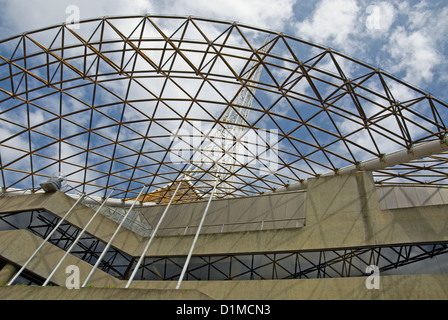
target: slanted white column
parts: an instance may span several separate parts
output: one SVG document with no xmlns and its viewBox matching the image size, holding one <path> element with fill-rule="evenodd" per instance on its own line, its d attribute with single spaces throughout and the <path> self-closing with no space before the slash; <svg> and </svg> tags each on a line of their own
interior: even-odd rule
<svg viewBox="0 0 448 320">
<path fill-rule="evenodd" d="M 145 247 L 140 257 L 138 262 L 133 271 L 133 272 L 126 285 L 125 288 L 129 288 L 129 287 L 135 276 L 152 242 L 157 233 L 160 226 L 171 205 L 171 204 L 177 193 L 181 184 L 182 184 L 182 180 L 181 182 L 179 182 L 177 187 L 175 191 L 163 213 L 156 227 L 153 231 L 150 238 Z"/>
<path fill-rule="evenodd" d="M 212 199 L 214 198 L 214 196 L 219 179 L 219 175 L 217 175 L 215 181 L 214 187 L 205 209 L 197 231 L 191 247 L 181 274 L 177 284 L 176 289 L 179 289 L 180 287 L 186 272 L 195 246 L 199 235 L 206 216 Z"/>
<path fill-rule="evenodd" d="M 10 286 L 20 275 L 26 268 L 31 261 L 37 254 L 41 249 L 50 239 L 60 226 L 71 213 L 76 206 L 85 196 L 83 193 L 69 210 L 59 221 L 57 224 L 46 238 L 39 246 L 32 255 L 21 268 L 17 274 L 11 279 L 7 285 Z"/>
<path fill-rule="evenodd" d="M 110 197 L 113 191 L 109 193 L 109 195 L 102 203 L 100 207 L 99 207 L 91 218 L 79 234 L 73 243 L 60 260 L 59 262 L 48 277 L 42 286 L 46 286 L 49 282 L 55 273 L 68 255 L 73 249 L 77 244 L 91 223 L 95 218 L 101 210 Z"/>
<path fill-rule="evenodd" d="M 120 223 L 112 236 L 104 249 L 102 253 L 91 270 L 91 271 L 85 280 L 82 286 L 83 287 L 85 287 L 96 269 L 109 249 L 113 241 L 124 223 L 125 222 L 132 211 L 135 205 L 139 200 L 140 197 L 144 190 L 147 186 L 145 185 L 141 190 L 139 194 L 136 198 L 131 207 L 130 207 Z"/>
</svg>

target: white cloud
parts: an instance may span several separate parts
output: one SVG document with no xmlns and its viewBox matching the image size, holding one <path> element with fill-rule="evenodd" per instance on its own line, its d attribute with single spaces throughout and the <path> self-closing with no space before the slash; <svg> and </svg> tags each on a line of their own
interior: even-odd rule
<svg viewBox="0 0 448 320">
<path fill-rule="evenodd" d="M 338 47 L 348 48 L 348 44 L 352 35 L 359 30 L 357 27 L 359 8 L 355 0 L 322 0 L 317 6 L 312 17 L 305 19 L 304 21 L 297 24 L 297 30 L 296 34 L 300 37 L 311 41 L 312 42 L 328 45 L 335 45 Z"/>
<path fill-rule="evenodd" d="M 22 134 L 11 139 L 4 143 L 0 147 L 0 155 L 2 160 L 3 166 L 14 160 L 24 155 L 27 150 L 29 150 L 29 144 L 25 136 Z M 4 138 L 12 136 L 14 133 L 5 128 L 0 128 L 0 137 Z M 23 150 L 25 151 L 18 151 Z"/>
<path fill-rule="evenodd" d="M 400 12 L 406 19 L 390 33 L 389 40 L 383 49 L 390 57 L 387 67 L 392 73 L 398 73 L 402 72 L 405 80 L 415 85 L 419 85 L 433 81 L 437 66 L 443 63 L 443 57 L 440 50 L 445 42 L 445 31 L 448 30 L 448 25 L 442 21 L 446 21 L 447 10 L 446 9 L 436 13 L 424 0 L 414 6 L 410 6 L 407 2 L 399 6 Z"/>
<path fill-rule="evenodd" d="M 165 2 L 165 8 L 169 8 L 173 14 L 184 15 L 191 15 L 200 17 L 230 21 L 236 21 L 243 24 L 272 29 L 276 31 L 282 31 L 289 20 L 293 18 L 293 6 L 297 0 L 247 0 L 243 1 L 237 0 L 198 0 L 194 1 L 184 0 L 170 0 Z"/>
<path fill-rule="evenodd" d="M 369 33 L 369 35 L 375 38 L 382 36 L 389 31 L 396 18 L 396 12 L 395 8 L 392 4 L 388 2 L 383 1 L 376 4 L 368 5 L 365 11 L 368 15 L 365 20 L 365 24 Z"/>
<path fill-rule="evenodd" d="M 391 59 L 388 66 L 389 71 L 397 74 L 401 72 L 405 74 L 404 79 L 412 84 L 419 85 L 425 82 L 432 82 L 435 71 L 435 68 L 443 62 L 443 58 L 437 47 L 437 37 L 431 36 L 432 32 L 429 27 L 419 29 L 415 31 L 407 30 L 403 26 L 399 26 L 392 32 L 388 43 L 383 49 L 390 54 Z"/>
<path fill-rule="evenodd" d="M 66 9 L 71 6 L 75 6 L 79 8 L 79 16 L 80 20 L 95 18 L 106 16 L 123 15 L 142 14 L 153 11 L 154 7 L 152 0 L 144 0 L 122 1 L 117 0 L 101 1 L 80 0 L 75 2 L 66 0 L 50 0 L 38 1 L 16 0 L 0 0 L 0 5 L 3 11 L 1 15 L 3 26 L 8 28 L 11 36 L 25 32 L 47 27 L 58 24 L 61 24 L 72 18 L 73 12 L 66 12 Z"/>
<path fill-rule="evenodd" d="M 236 0 L 199 0 L 195 1 L 177 0 L 158 1 L 154 0 L 141 0 L 123 1 L 117 0 L 99 1 L 81 0 L 76 2 L 65 0 L 48 0 L 38 1 L 16 0 L 0 0 L 0 5 L 3 11 L 1 15 L 4 29 L 12 36 L 26 31 L 30 31 L 62 23 L 73 18 L 73 11 L 66 12 L 66 8 L 75 6 L 79 8 L 79 16 L 81 20 L 106 16 L 113 16 L 142 14 L 192 16 L 229 21 L 236 21 L 240 23 L 282 31 L 289 20 L 294 17 L 293 6 L 297 0 L 248 0 L 244 1 Z"/>
</svg>

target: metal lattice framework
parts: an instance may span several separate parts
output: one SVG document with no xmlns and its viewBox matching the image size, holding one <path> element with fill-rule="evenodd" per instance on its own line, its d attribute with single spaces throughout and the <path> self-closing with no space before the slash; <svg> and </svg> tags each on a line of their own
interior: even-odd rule
<svg viewBox="0 0 448 320">
<path fill-rule="evenodd" d="M 60 218 L 42 210 L 4 214 L 0 215 L 0 230 L 3 231 L 7 230 L 24 229 L 43 239 L 47 237 L 55 227 Z M 125 277 L 129 265 L 133 263 L 132 257 L 114 248 L 110 248 L 105 256 L 99 265 L 99 269 L 110 274 L 115 277 L 120 278 Z M 84 261 L 93 265 L 97 261 L 105 247 L 104 242 L 89 234 L 84 234 L 76 244 L 75 248 L 70 253 Z M 64 222 L 56 230 L 49 241 L 52 244 L 65 251 L 72 245 L 81 230 L 73 225 Z"/>
<path fill-rule="evenodd" d="M 186 280 L 252 280 L 297 279 L 354 277 L 368 276 L 367 267 L 375 264 L 383 274 L 413 274 L 426 273 L 438 268 L 446 262 L 448 250 L 448 242 L 438 243 L 420 243 L 396 245 L 333 249 L 280 252 L 193 256 L 186 275 Z M 45 238 L 55 227 L 59 219 L 51 214 L 41 210 L 22 212 L 14 212 L 0 215 L 0 231 L 19 229 L 24 229 L 28 230 L 38 237 Z M 138 280 L 156 280 L 171 281 L 179 279 L 186 256 L 169 256 L 167 257 L 146 257 L 136 274 Z M 136 258 L 114 248 L 110 248 L 108 253 L 99 265 L 100 269 L 119 279 L 124 280 L 128 279 L 131 272 L 136 266 Z M 84 261 L 93 265 L 98 259 L 105 244 L 94 236 L 86 234 L 81 238 L 72 254 Z M 64 250 L 70 248 L 81 229 L 64 222 L 56 231 L 51 238 L 50 243 Z M 43 283 L 42 279 L 27 272 L 24 276 L 40 284 Z M 29 283 L 27 279 L 21 279 L 16 283 Z"/>
<path fill-rule="evenodd" d="M 11 188 L 38 190 L 40 183 L 55 172 L 66 173 L 70 186 L 88 194 L 105 195 L 114 188 L 117 198 L 134 198 L 144 184 L 150 191 L 159 190 L 159 199 L 164 199 L 169 188 L 193 163 L 192 155 L 203 147 L 215 142 L 213 133 L 229 125 L 237 125 L 252 138 L 234 142 L 241 145 L 240 154 L 233 154 L 235 168 L 222 167 L 211 159 L 205 159 L 194 169 L 188 187 L 181 190 L 186 196 L 199 189 L 199 197 L 206 197 L 213 187 L 212 171 L 223 173 L 216 190 L 216 197 L 240 196 L 264 193 L 347 167 L 371 159 L 381 159 L 390 152 L 403 149 L 412 152 L 414 146 L 426 142 L 445 139 L 448 104 L 378 69 L 334 51 L 287 35 L 238 24 L 190 17 L 133 16 L 85 20 L 76 25 L 60 25 L 26 33 L 0 42 L 0 180 L 5 191 Z M 442 154 L 394 168 L 386 168 L 374 174 L 379 183 L 401 182 L 446 184 L 446 155 Z M 247 120 L 234 124 L 226 123 L 226 113 L 247 111 Z M 238 97 L 244 89 L 253 96 L 251 105 L 238 105 Z M 260 80 L 254 81 L 253 72 L 261 70 Z"/>
<path fill-rule="evenodd" d="M 436 244 L 422 244 L 358 248 L 349 248 L 337 250 L 303 251 L 280 253 L 264 253 L 241 255 L 207 256 L 195 256 L 188 271 L 188 280 L 257 280 L 290 279 L 332 278 L 349 277 L 360 277 L 368 275 L 367 268 L 371 265 L 377 265 L 382 274 L 388 273 L 393 274 L 411 274 L 421 272 L 411 267 L 423 262 L 423 269 L 434 263 L 433 258 L 445 255 L 448 251 L 447 243 L 438 243 Z M 177 280 L 184 263 L 185 257 L 146 258 L 143 268 L 139 271 L 139 279 L 150 280 Z M 405 266 L 410 266 L 409 270 Z"/>
</svg>

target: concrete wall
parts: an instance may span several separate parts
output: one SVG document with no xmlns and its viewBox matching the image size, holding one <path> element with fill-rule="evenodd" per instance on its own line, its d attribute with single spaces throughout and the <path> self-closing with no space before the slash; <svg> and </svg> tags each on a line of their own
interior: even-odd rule
<svg viewBox="0 0 448 320">
<path fill-rule="evenodd" d="M 388 210 L 381 210 L 372 176 L 369 172 L 359 172 L 344 175 L 323 177 L 309 180 L 305 204 L 306 226 L 302 228 L 210 234 L 203 234 L 199 237 L 194 253 L 196 255 L 235 254 L 305 250 L 338 249 L 338 248 L 448 241 L 448 217 L 445 206 L 429 206 Z M 304 288 L 299 280 L 274 282 L 261 281 L 220 283 L 216 282 L 185 282 L 186 288 L 198 290 L 210 296 L 218 299 L 231 292 L 241 292 L 243 299 L 245 290 L 257 291 L 273 297 L 283 297 L 282 292 L 289 285 L 293 286 L 291 297 L 313 297 L 313 292 L 323 291 L 315 298 L 326 298 L 327 292 L 343 292 L 338 296 L 345 297 L 344 287 L 351 282 L 342 282 L 334 287 L 325 287 L 346 279 L 323 279 L 324 283 L 309 281 Z M 59 216 L 63 215 L 75 201 L 61 193 L 50 195 L 32 195 L 0 199 L 0 212 L 9 212 L 43 208 Z M 0 233 L 0 256 L 7 260 L 21 265 L 31 254 L 38 241 L 25 231 L 17 231 L 23 233 Z M 187 254 L 193 241 L 193 235 L 175 236 L 157 237 L 148 251 L 148 256 L 174 256 Z M 407 288 L 412 289 L 418 279 L 419 289 L 425 292 L 432 284 L 434 288 L 439 288 L 439 280 L 447 289 L 446 276 L 416 276 L 417 278 L 399 278 L 401 289 L 387 294 L 389 298 L 395 294 L 405 296 Z M 123 228 L 113 245 L 131 255 L 139 257 L 147 240 Z M 49 273 L 63 252 L 51 245 L 39 259 L 33 267 L 36 272 L 43 276 Z M 88 231 L 106 242 L 118 226 L 108 218 L 100 217 Z M 70 223 L 83 227 L 94 211 L 81 205 L 69 219 Z M 54 279 L 61 282 L 65 279 L 66 274 L 61 274 Z M 152 287 L 169 286 L 172 284 L 159 282 Z M 252 205 L 255 217 L 260 208 Z M 309 285 L 310 289 L 306 294 L 301 291 Z M 447 292 L 437 289 L 443 298 Z M 349 297 L 358 295 L 355 290 Z M 376 294 L 369 291 L 366 296 Z M 29 239 L 23 243 L 20 238 Z"/>
<path fill-rule="evenodd" d="M 33 254 L 44 240 L 32 234 L 26 230 L 12 230 L 10 231 L 4 231 L 0 232 L 0 255 L 4 260 L 9 261 L 18 266 L 23 266 L 26 262 Z M 26 269 L 45 279 L 49 276 L 52 271 L 64 255 L 65 251 L 51 244 L 46 243 L 35 257 L 31 261 Z M 51 280 L 51 282 L 61 286 L 65 286 L 65 282 L 69 274 L 65 273 L 66 267 L 70 265 L 75 265 L 79 267 L 81 285 L 91 270 L 92 266 L 72 255 L 68 255 Z M 119 280 L 112 276 L 100 270 L 96 270 L 93 275 L 89 283 L 99 286 L 119 286 Z"/>
<path fill-rule="evenodd" d="M 305 205 L 306 219 L 306 226 L 298 229 L 270 230 L 259 232 L 244 232 L 229 234 L 200 235 L 194 254 L 242 253 L 280 251 L 335 249 L 340 248 L 426 242 L 437 242 L 448 241 L 448 215 L 446 215 L 446 206 L 437 206 L 409 208 L 392 210 L 381 210 L 376 190 L 371 173 L 365 172 L 359 172 L 345 175 L 324 177 L 309 180 Z M 152 255 L 160 256 L 169 255 L 178 255 L 187 253 L 194 237 L 165 237 L 156 239 L 151 248 Z"/>
<path fill-rule="evenodd" d="M 30 210 L 42 209 L 58 217 L 62 218 L 76 202 L 75 200 L 61 192 L 47 194 L 35 194 L 31 195 L 6 197 L 0 198 L 0 213 L 19 212 Z M 143 237 L 124 228 L 121 228 L 116 237 L 113 246 L 122 251 L 124 251 L 130 255 L 137 255 L 143 250 L 139 248 L 143 243 Z M 117 227 L 117 223 L 99 214 L 92 222 L 86 232 L 107 243 L 114 233 Z M 89 221 L 95 211 L 79 203 L 72 212 L 66 219 L 67 222 L 82 229 Z"/>
<path fill-rule="evenodd" d="M 64 287 L 33 287 L 13 286 L 11 287 L 0 287 L 0 300 L 179 300 L 183 301 L 190 300 L 212 300 L 210 297 L 196 290 L 154 289 L 137 289 L 103 288 L 97 288 L 93 287 L 70 290 Z"/>
<path fill-rule="evenodd" d="M 437 299 L 448 299 L 448 275 L 414 275 L 410 276 L 380 276 L 380 290 L 369 290 L 366 286 L 367 277 L 351 278 L 300 279 L 296 280 L 230 281 L 186 281 L 182 283 L 181 289 L 195 289 L 214 299 L 221 300 L 256 300 L 260 301 L 269 300 L 381 300 L 386 299 L 411 300 L 426 299 L 430 300 Z M 162 282 L 136 281 L 132 286 L 136 288 L 171 289 L 175 287 L 176 282 Z"/>
<path fill-rule="evenodd" d="M 448 188 L 444 187 L 422 186 L 408 185 L 410 186 L 383 186 L 377 187 L 377 191 L 381 208 L 382 210 L 391 209 L 410 208 L 426 206 L 448 205 Z"/>
<path fill-rule="evenodd" d="M 304 191 L 255 196 L 235 199 L 221 199 L 212 201 L 202 228 L 201 234 L 228 232 L 237 232 L 295 228 L 303 226 L 305 222 L 305 206 L 307 193 Z M 160 227 L 158 235 L 162 236 L 175 235 L 195 235 L 208 201 L 201 201 L 192 203 L 171 205 Z M 165 209 L 166 205 L 141 209 L 142 213 L 152 226 L 156 226 Z"/>
<path fill-rule="evenodd" d="M 283 251 L 333 249 L 377 245 L 388 245 L 410 243 L 448 241 L 448 217 L 445 206 L 429 206 L 388 210 L 381 210 L 371 172 L 356 172 L 349 174 L 324 177 L 309 180 L 304 207 L 300 201 L 295 202 L 300 208 L 298 212 L 304 208 L 306 213 L 306 226 L 301 228 L 209 234 L 200 234 L 194 254 L 203 255 L 230 253 L 237 254 Z M 61 217 L 75 201 L 61 193 L 51 195 L 30 195 L 22 197 L 0 198 L 0 213 L 35 208 L 43 208 Z M 147 254 L 153 256 L 175 256 L 188 254 L 194 235 L 156 237 Z M 132 256 L 139 256 L 148 240 L 126 229 L 122 228 L 112 245 Z M 106 242 L 111 238 L 117 224 L 99 215 L 89 229 L 89 233 Z M 93 213 L 91 209 L 81 206 L 69 217 L 69 222 L 80 227 L 84 226 Z M 239 212 L 236 200 L 224 200 L 227 202 L 211 202 L 216 205 L 212 211 L 223 212 L 223 203 L 228 204 L 228 208 L 235 208 L 233 219 L 238 220 L 235 212 Z M 258 211 L 263 210 L 258 204 L 246 207 L 255 211 L 249 215 L 256 218 Z M 294 202 L 294 193 L 290 193 L 281 211 Z M 175 210 L 176 216 L 180 218 L 182 205 L 178 205 Z M 220 222 L 228 219 L 228 215 L 222 215 Z M 297 192 L 296 196 L 302 200 L 304 195 Z M 255 197 L 249 200 L 254 201 Z"/>
<path fill-rule="evenodd" d="M 112 288 L 85 288 L 68 290 L 64 287 L 0 287 L 0 299 L 41 300 L 175 300 L 183 301 L 188 300 L 245 300 L 258 301 L 269 304 L 268 300 L 425 300 L 448 299 L 448 275 L 418 275 L 414 276 L 386 276 L 380 277 L 380 288 L 369 290 L 366 286 L 366 278 L 347 278 L 292 280 L 246 281 L 184 281 L 180 290 L 175 290 L 176 282 L 159 282 L 139 281 L 133 282 L 133 287 L 128 289 Z"/>
</svg>

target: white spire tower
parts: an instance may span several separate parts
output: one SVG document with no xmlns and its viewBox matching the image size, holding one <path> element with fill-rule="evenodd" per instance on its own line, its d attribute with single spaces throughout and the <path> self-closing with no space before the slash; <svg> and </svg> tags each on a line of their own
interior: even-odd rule
<svg viewBox="0 0 448 320">
<path fill-rule="evenodd" d="M 247 132 L 247 121 L 262 70 L 262 63 L 257 59 L 252 62 L 251 66 L 248 70 L 250 76 L 245 85 L 241 89 L 235 99 L 235 103 L 230 106 L 220 120 L 221 125 L 217 126 L 211 132 L 207 132 L 208 137 L 203 141 L 202 146 L 199 151 L 196 151 L 192 159 L 194 159 L 185 171 L 185 181 L 191 184 L 196 180 L 201 181 L 208 181 L 211 186 L 217 175 L 222 181 L 219 187 L 221 193 L 232 188 L 235 176 L 233 174 L 236 168 L 242 164 L 240 160 L 244 161 L 243 153 L 249 157 L 256 157 L 252 147 L 243 138 Z M 256 57 L 266 53 L 269 39 L 267 39 L 262 47 L 257 51 L 258 55 L 253 55 Z M 201 194 L 201 187 L 206 187 L 207 183 L 198 187 L 197 183 L 194 188 L 197 193 Z M 208 167 L 210 169 L 207 174 L 211 178 L 207 179 L 199 179 L 207 170 Z"/>
</svg>

